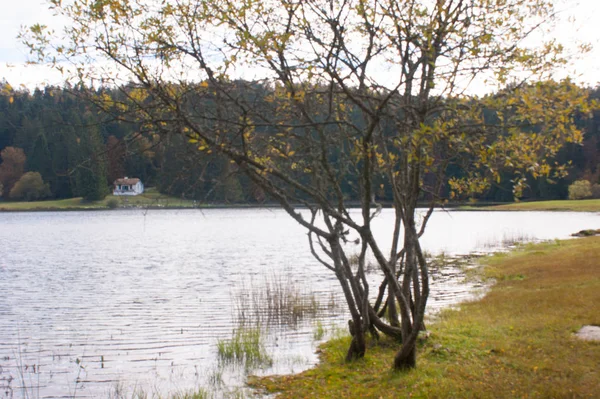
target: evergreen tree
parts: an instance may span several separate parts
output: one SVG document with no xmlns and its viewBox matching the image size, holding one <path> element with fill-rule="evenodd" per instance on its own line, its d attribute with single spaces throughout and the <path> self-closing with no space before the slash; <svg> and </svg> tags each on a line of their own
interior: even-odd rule
<svg viewBox="0 0 600 399">
<path fill-rule="evenodd" d="M 76 190 L 77 194 L 87 200 L 102 200 L 109 193 L 107 181 L 107 170 L 104 149 L 98 130 L 93 127 L 81 136 L 79 144 L 80 161 L 75 171 L 76 181 Z"/>
<path fill-rule="evenodd" d="M 28 157 L 27 168 L 30 171 L 39 172 L 45 182 L 49 182 L 55 180 L 55 174 L 52 165 L 52 158 L 48 146 L 47 138 L 43 131 L 40 131 L 34 143 L 32 151 Z"/>
</svg>

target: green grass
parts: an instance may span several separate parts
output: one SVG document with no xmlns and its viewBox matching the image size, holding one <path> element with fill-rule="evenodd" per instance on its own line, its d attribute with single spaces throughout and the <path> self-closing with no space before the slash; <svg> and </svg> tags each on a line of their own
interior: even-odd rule
<svg viewBox="0 0 600 399">
<path fill-rule="evenodd" d="M 600 325 L 600 236 L 525 246 L 511 253 L 487 258 L 482 273 L 497 282 L 482 300 L 464 304 L 458 309 L 444 311 L 429 325 L 430 337 L 419 344 L 417 369 L 404 372 L 394 372 L 391 368 L 393 356 L 399 345 L 387 340 L 378 343 L 370 342 L 365 359 L 346 364 L 343 360 L 349 341 L 348 337 L 335 339 L 322 346 L 322 361 L 317 367 L 298 375 L 255 378 L 250 381 L 252 385 L 270 392 L 278 392 L 281 398 L 531 398 L 597 397 L 600 378 L 600 343 L 576 340 L 572 334 L 584 325 Z"/>
<path fill-rule="evenodd" d="M 74 198 L 58 200 L 53 200 L 29 202 L 0 202 L 0 211 L 55 211 L 78 210 L 90 210 L 109 209 L 109 203 L 112 199 L 116 200 L 118 204 L 117 208 L 139 207 L 144 208 L 190 208 L 200 206 L 198 202 L 167 196 L 158 192 L 154 189 L 149 189 L 142 194 L 137 196 L 117 196 L 109 195 L 100 201 L 86 201 L 81 198 Z"/>
<path fill-rule="evenodd" d="M 217 351 L 220 360 L 227 362 L 236 362 L 244 365 L 248 368 L 264 365 L 269 365 L 273 362 L 266 352 L 262 339 L 261 330 L 258 328 L 249 328 L 241 327 L 235 330 L 231 339 L 223 340 L 218 340 L 217 345 Z"/>
<path fill-rule="evenodd" d="M 564 200 L 544 201 L 522 202 L 490 206 L 472 207 L 474 206 L 465 206 L 458 209 L 463 210 L 508 211 L 570 211 L 593 212 L 600 212 L 600 199 L 589 199 L 587 200 Z"/>
<path fill-rule="evenodd" d="M 314 340 L 318 340 L 316 341 L 323 339 L 323 338 L 325 334 L 325 329 L 321 321 L 320 320 L 317 320 L 316 324 L 315 322 L 315 329 L 313 333 L 313 336 Z"/>
</svg>

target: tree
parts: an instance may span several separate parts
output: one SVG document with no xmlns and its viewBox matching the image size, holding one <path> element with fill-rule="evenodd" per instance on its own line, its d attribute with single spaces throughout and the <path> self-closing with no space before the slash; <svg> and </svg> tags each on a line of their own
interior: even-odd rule
<svg viewBox="0 0 600 399">
<path fill-rule="evenodd" d="M 3 161 L 0 165 L 0 182 L 3 186 L 3 196 L 7 199 L 15 183 L 20 179 L 23 174 L 25 169 L 26 159 L 24 152 L 21 148 L 11 147 L 7 147 L 0 152 L 0 157 Z"/>
<path fill-rule="evenodd" d="M 120 117 L 164 137 L 180 133 L 201 152 L 222 154 L 308 231 L 309 246 L 316 259 L 337 276 L 351 315 L 350 328 L 353 337 L 346 359 L 364 357 L 366 331 L 396 336 L 402 342 L 393 363 L 397 370 L 416 366 L 416 343 L 423 321 L 429 290 L 429 269 L 419 241 L 435 205 L 444 204 L 446 191 L 452 198 L 482 192 L 504 176 L 511 178 L 515 196 L 521 194 L 527 176 L 564 176 L 564 167 L 549 162 L 564 142 L 581 142 L 581 132 L 572 125 L 575 113 L 589 113 L 585 93 L 569 81 L 546 81 L 555 65 L 564 61 L 559 43 L 547 42 L 533 48 L 527 39 L 553 12 L 551 0 L 346 0 L 311 0 L 299 2 L 286 0 L 188 0 L 153 2 L 142 0 L 75 1 L 65 4 L 55 0 L 52 6 L 73 23 L 51 57 L 55 63 L 65 58 L 77 65 L 75 76 L 80 82 L 99 81 L 120 87 L 125 97 L 118 101 L 90 90 L 88 99 L 107 111 L 121 110 Z M 370 225 L 378 213 L 377 193 L 390 193 L 395 214 L 393 233 L 386 243 L 374 235 Z M 373 259 L 385 276 L 374 304 L 368 301 L 372 292 L 363 270 L 368 257 Z M 44 59 L 51 40 L 44 28 L 36 24 L 26 38 L 33 51 Z M 481 97 L 467 94 L 468 83 L 480 80 L 498 92 Z M 347 189 L 360 199 L 360 212 L 353 212 L 347 201 Z M 92 58 L 112 62 L 114 69 L 98 68 L 88 63 Z M 428 212 L 417 212 L 418 200 L 427 201 Z M 381 307 L 387 306 L 390 323 L 380 318 Z M 248 74 L 256 77 L 251 82 L 240 79 Z M 133 82 L 122 86 L 124 75 Z"/>
<path fill-rule="evenodd" d="M 114 135 L 109 136 L 106 144 L 107 160 L 107 171 L 108 181 L 112 183 L 117 179 L 125 176 L 125 163 L 126 149 L 124 143 L 119 140 Z"/>
<path fill-rule="evenodd" d="M 49 184 L 44 182 L 40 173 L 38 172 L 26 172 L 13 187 L 9 195 L 11 199 L 17 200 L 34 201 L 45 198 L 51 195 Z"/>
<path fill-rule="evenodd" d="M 109 193 L 107 180 L 106 167 L 106 163 L 103 146 L 97 130 L 92 128 L 82 135 L 79 144 L 79 151 L 80 161 L 75 170 L 75 181 L 77 194 L 87 200 L 91 201 L 102 200 Z"/>
<path fill-rule="evenodd" d="M 49 150 L 46 136 L 42 130 L 38 135 L 34 143 L 30 156 L 28 158 L 28 165 L 27 169 L 30 171 L 35 171 L 39 172 L 43 180 L 48 182 L 52 181 L 56 178 L 52 165 L 52 157 Z"/>
</svg>

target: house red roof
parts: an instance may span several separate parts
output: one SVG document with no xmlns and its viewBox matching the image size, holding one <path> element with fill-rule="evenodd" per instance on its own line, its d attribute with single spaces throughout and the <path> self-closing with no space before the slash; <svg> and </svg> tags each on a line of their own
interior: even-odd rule
<svg viewBox="0 0 600 399">
<path fill-rule="evenodd" d="M 114 183 L 116 185 L 134 185 L 141 181 L 140 180 L 139 178 L 130 178 L 126 177 L 124 178 L 116 179 Z"/>
</svg>

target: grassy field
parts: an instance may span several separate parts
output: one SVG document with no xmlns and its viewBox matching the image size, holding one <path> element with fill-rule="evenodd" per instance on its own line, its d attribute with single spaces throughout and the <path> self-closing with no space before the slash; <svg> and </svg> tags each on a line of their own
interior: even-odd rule
<svg viewBox="0 0 600 399">
<path fill-rule="evenodd" d="M 387 341 L 377 344 L 371 342 L 365 359 L 352 363 L 343 363 L 348 338 L 331 340 L 322 349 L 322 361 L 320 365 L 299 375 L 257 378 L 250 381 L 254 386 L 280 394 L 279 398 L 403 398 L 408 397 L 431 398 L 562 398 L 582 397 L 597 398 L 600 391 L 600 342 L 579 341 L 572 334 L 584 325 L 600 325 L 600 238 L 592 237 L 566 241 L 527 246 L 513 253 L 488 258 L 483 273 L 497 282 L 486 296 L 478 301 L 464 304 L 458 309 L 445 311 L 433 323 L 429 323 L 430 337 L 420 344 L 417 369 L 406 372 L 395 372 L 390 369 L 397 344 Z"/>
<path fill-rule="evenodd" d="M 103 201 L 85 201 L 81 198 L 28 202 L 0 202 L 0 211 L 50 211 L 54 210 L 58 211 L 71 210 L 88 210 L 109 209 L 109 204 L 111 201 L 116 202 L 117 208 L 138 207 L 145 208 L 190 208 L 200 206 L 197 202 L 166 196 L 157 192 L 153 189 L 149 189 L 141 195 L 129 197 L 108 195 Z"/>
<path fill-rule="evenodd" d="M 522 202 L 491 206 L 475 207 L 469 206 L 461 207 L 460 209 L 468 210 L 517 211 L 571 211 L 594 212 L 600 212 L 600 199 L 590 199 L 588 200 L 566 200 L 544 201 Z"/>
</svg>

